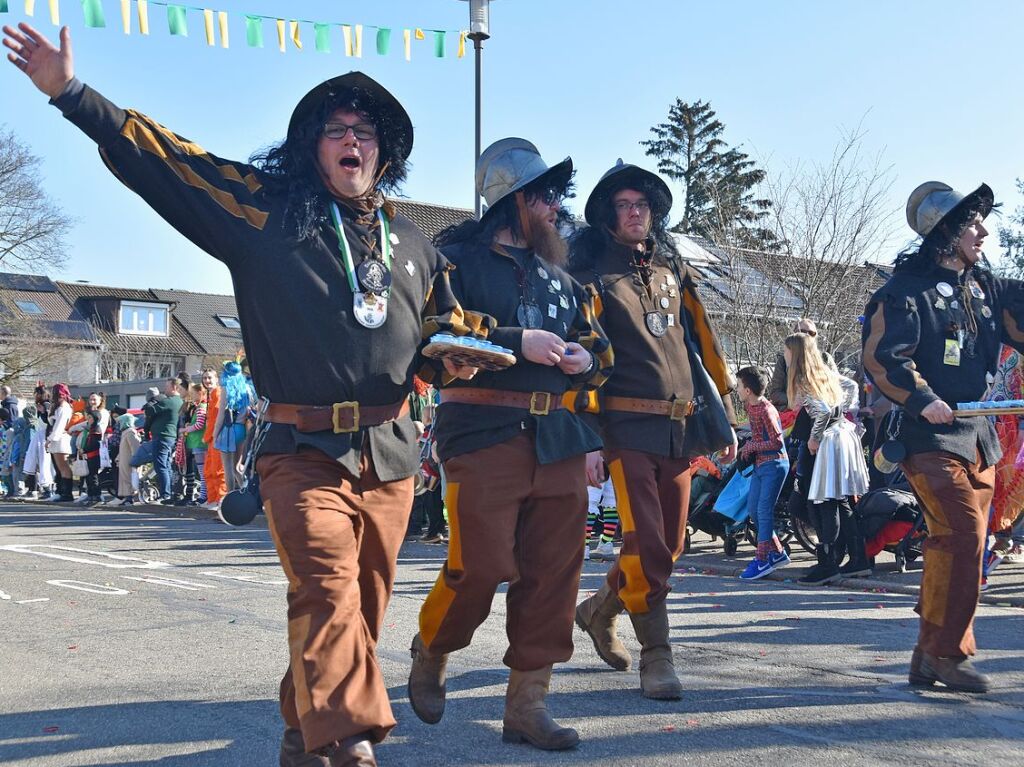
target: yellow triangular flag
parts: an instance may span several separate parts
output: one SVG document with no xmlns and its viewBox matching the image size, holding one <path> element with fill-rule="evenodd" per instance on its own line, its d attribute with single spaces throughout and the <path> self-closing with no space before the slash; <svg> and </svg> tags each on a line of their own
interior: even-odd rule
<svg viewBox="0 0 1024 767">
<path fill-rule="evenodd" d="M 131 35 L 130 6 L 131 0 L 121 0 L 120 7 L 121 5 L 121 15 L 124 34 Z"/>
<path fill-rule="evenodd" d="M 302 50 L 302 43 L 300 37 L 300 31 L 299 22 L 293 20 L 289 22 L 290 32 L 290 36 L 296 48 Z"/>
<path fill-rule="evenodd" d="M 415 28 L 415 40 L 425 40 L 425 34 L 421 28 Z"/>
<path fill-rule="evenodd" d="M 362 53 L 362 36 L 363 26 L 360 24 L 356 24 L 354 28 L 355 34 L 354 48 L 353 53 L 355 57 L 361 57 Z"/>
<path fill-rule="evenodd" d="M 342 29 L 345 49 L 345 57 L 352 57 L 352 46 L 351 27 L 348 25 L 342 25 Z"/>
<path fill-rule="evenodd" d="M 411 61 L 411 29 L 403 29 L 404 48 L 405 58 L 407 61 Z"/>
<path fill-rule="evenodd" d="M 203 9 L 204 27 L 207 45 L 211 47 L 215 45 L 213 18 L 213 11 L 210 9 Z"/>
<path fill-rule="evenodd" d="M 465 55 L 466 44 L 467 34 L 465 31 L 460 31 L 458 43 L 457 58 L 463 58 Z"/>
<path fill-rule="evenodd" d="M 35 0 L 25 0 L 25 15 L 30 16 L 34 16 L 34 12 Z"/>
<path fill-rule="evenodd" d="M 227 49 L 229 44 L 228 14 L 224 11 L 218 11 L 218 23 L 221 42 L 221 47 Z"/>
<path fill-rule="evenodd" d="M 286 37 L 285 22 L 281 19 L 277 19 L 276 22 L 277 31 L 279 47 L 280 52 L 284 53 L 286 50 Z"/>
<path fill-rule="evenodd" d="M 137 0 L 137 8 L 140 33 L 143 35 L 149 35 L 148 10 L 148 4 L 147 0 Z"/>
<path fill-rule="evenodd" d="M 59 7 L 59 0 L 49 0 L 49 4 L 50 18 L 53 25 L 60 26 Z"/>
</svg>

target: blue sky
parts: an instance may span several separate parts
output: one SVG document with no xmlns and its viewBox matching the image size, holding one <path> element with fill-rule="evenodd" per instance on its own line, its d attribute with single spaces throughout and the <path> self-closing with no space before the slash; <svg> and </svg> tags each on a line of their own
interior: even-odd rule
<svg viewBox="0 0 1024 767">
<path fill-rule="evenodd" d="M 572 154 L 577 167 L 578 209 L 599 176 L 618 158 L 654 167 L 639 145 L 675 99 L 709 101 L 726 127 L 725 140 L 740 145 L 770 169 L 827 160 L 842 131 L 862 124 L 866 154 L 882 153 L 895 172 L 890 208 L 901 210 L 910 191 L 921 181 L 938 179 L 965 191 L 986 180 L 1009 209 L 1022 203 L 1012 182 L 1024 173 L 1024 105 L 1019 97 L 1019 35 L 1024 26 L 1024 2 L 990 0 L 979 13 L 954 0 L 777 0 L 768 3 L 743 0 L 494 0 L 484 62 L 484 143 L 517 134 L 535 142 L 549 162 Z M 411 63 L 401 57 L 401 28 L 466 28 L 468 5 L 457 0 L 378 0 L 372 3 L 268 0 L 211 0 L 212 8 L 230 13 L 231 49 L 206 47 L 200 13 L 189 12 L 189 38 L 170 38 L 162 8 L 151 6 L 151 36 L 122 35 L 118 0 L 103 0 L 108 28 L 86 29 L 78 0 L 61 0 L 62 19 L 72 27 L 77 75 L 117 103 L 139 109 L 219 156 L 243 160 L 255 149 L 281 138 L 296 100 L 321 79 L 359 68 L 389 87 L 405 103 L 417 130 L 407 197 L 468 208 L 472 205 L 473 79 L 471 43 L 465 57 L 433 58 L 430 41 L 417 44 Z M 228 271 L 172 230 L 105 170 L 90 142 L 62 118 L 15 68 L 4 62 L 0 72 L 0 119 L 43 159 L 44 187 L 77 222 L 68 235 L 68 267 L 57 278 L 115 285 L 231 292 Z M 265 27 L 266 48 L 246 48 L 243 13 L 395 27 L 391 56 L 378 58 L 368 35 L 362 60 L 344 57 L 340 30 L 333 30 L 331 55 L 313 51 L 313 28 L 303 28 L 304 51 L 277 52 L 272 24 Z M 43 0 L 37 0 L 35 24 L 56 38 Z M 11 0 L 5 23 L 24 19 L 24 0 Z"/>
</svg>

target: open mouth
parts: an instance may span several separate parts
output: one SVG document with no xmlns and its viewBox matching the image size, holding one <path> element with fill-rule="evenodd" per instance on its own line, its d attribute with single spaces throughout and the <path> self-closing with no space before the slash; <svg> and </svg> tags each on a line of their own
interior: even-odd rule
<svg viewBox="0 0 1024 767">
<path fill-rule="evenodd" d="M 345 157 L 340 160 L 339 165 L 343 168 L 350 170 L 358 170 L 361 166 L 361 161 L 358 157 L 352 156 Z"/>
</svg>

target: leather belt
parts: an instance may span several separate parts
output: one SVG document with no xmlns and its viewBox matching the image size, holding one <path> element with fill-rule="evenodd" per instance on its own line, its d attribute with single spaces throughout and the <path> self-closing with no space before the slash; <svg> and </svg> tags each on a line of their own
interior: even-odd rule
<svg viewBox="0 0 1024 767">
<path fill-rule="evenodd" d="M 395 420 L 408 412 L 409 408 L 408 398 L 392 404 L 367 406 L 354 401 L 341 402 L 326 406 L 295 405 L 276 403 L 270 403 L 264 415 L 264 419 L 272 423 L 294 425 L 299 432 L 317 432 L 331 430 L 336 434 L 355 432 L 362 428 L 379 425 Z"/>
<path fill-rule="evenodd" d="M 548 415 L 550 411 L 563 408 L 561 395 L 547 392 L 524 392 L 465 387 L 441 390 L 441 404 L 449 402 L 463 404 L 484 405 L 526 409 L 533 415 Z"/>
<path fill-rule="evenodd" d="M 685 417 L 692 415 L 695 409 L 695 402 L 688 400 L 660 400 L 613 396 L 606 396 L 604 400 L 603 409 L 607 411 L 637 413 L 654 415 L 667 416 L 674 421 L 683 421 Z"/>
</svg>

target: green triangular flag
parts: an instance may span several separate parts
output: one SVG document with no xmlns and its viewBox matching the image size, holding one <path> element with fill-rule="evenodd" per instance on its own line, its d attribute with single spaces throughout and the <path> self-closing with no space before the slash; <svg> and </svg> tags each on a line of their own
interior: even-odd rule
<svg viewBox="0 0 1024 767">
<path fill-rule="evenodd" d="M 8 0 L 0 0 L 0 13 L 6 13 L 9 11 L 8 4 Z"/>
<path fill-rule="evenodd" d="M 246 37 L 248 46 L 262 48 L 264 45 L 262 27 L 262 18 L 257 16 L 246 15 Z"/>
<path fill-rule="evenodd" d="M 102 28 L 106 26 L 103 10 L 100 0 L 83 0 L 83 10 L 86 27 L 94 28 Z"/>
<path fill-rule="evenodd" d="M 434 31 L 434 55 L 437 57 L 445 57 L 445 31 Z"/>
<path fill-rule="evenodd" d="M 170 34 L 177 36 L 188 36 L 186 18 L 186 6 L 168 4 L 167 9 L 167 16 Z"/>
<path fill-rule="evenodd" d="M 329 38 L 330 24 L 324 23 L 314 23 L 315 37 L 315 47 L 318 52 L 325 53 L 330 53 L 330 45 Z"/>
<path fill-rule="evenodd" d="M 378 28 L 376 38 L 376 47 L 378 55 L 385 56 L 388 54 L 390 43 L 391 29 L 387 28 Z"/>
</svg>

